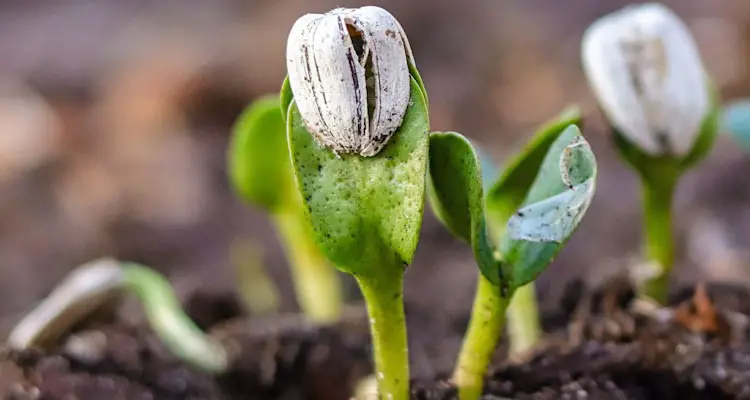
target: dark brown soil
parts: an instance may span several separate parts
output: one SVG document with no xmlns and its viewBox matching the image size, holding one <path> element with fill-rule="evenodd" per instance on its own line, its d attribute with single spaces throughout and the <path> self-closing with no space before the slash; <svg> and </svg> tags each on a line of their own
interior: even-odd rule
<svg viewBox="0 0 750 400">
<path fill-rule="evenodd" d="M 370 372 L 369 336 L 364 311 L 360 308 L 350 309 L 338 325 L 317 327 L 294 315 L 259 318 L 241 317 L 239 306 L 229 297 L 201 295 L 199 301 L 188 302 L 188 311 L 226 345 L 236 361 L 233 371 L 216 379 L 188 368 L 172 358 L 154 336 L 144 327 L 121 322 L 93 323 L 72 336 L 87 343 L 90 350 L 84 353 L 63 345 L 48 355 L 33 350 L 21 353 L 5 351 L 0 364 L 0 390 L 4 399 L 323 399 L 327 400 L 348 399 L 356 383 Z M 613 281 L 588 296 L 582 284 L 571 284 L 557 312 L 544 316 L 549 334 L 544 345 L 522 362 L 507 362 L 501 345 L 486 384 L 486 400 L 501 399 L 750 399 L 750 344 L 746 342 L 748 326 L 745 315 L 750 308 L 750 291 L 726 285 L 682 289 L 674 294 L 672 309 L 646 308 L 635 299 L 632 288 L 623 281 Z M 456 390 L 446 378 L 456 354 L 441 354 L 441 349 L 456 348 L 466 321 L 443 321 L 407 305 L 412 363 L 415 371 L 431 371 L 432 376 L 412 382 L 414 400 L 456 400 Z"/>
</svg>

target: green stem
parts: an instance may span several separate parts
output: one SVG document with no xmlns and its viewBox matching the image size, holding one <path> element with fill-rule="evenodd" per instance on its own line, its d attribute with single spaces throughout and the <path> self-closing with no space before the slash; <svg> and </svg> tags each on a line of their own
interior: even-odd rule
<svg viewBox="0 0 750 400">
<path fill-rule="evenodd" d="M 228 356 L 223 346 L 200 330 L 190 318 L 184 312 L 170 284 L 162 275 L 151 269 L 134 263 L 123 263 L 124 284 L 126 288 L 135 293 L 143 305 L 146 316 L 152 328 L 169 349 L 178 357 L 191 365 L 210 373 L 218 374 L 226 371 L 229 366 Z"/>
<path fill-rule="evenodd" d="M 480 272 L 469 325 L 453 375 L 453 380 L 458 387 L 460 400 L 477 400 L 482 393 L 484 378 L 502 332 L 505 316 L 509 301 L 508 297 L 501 296 L 499 288 L 491 283 Z"/>
<path fill-rule="evenodd" d="M 378 384 L 379 398 L 385 400 L 409 400 L 409 372 L 406 324 L 403 303 L 403 271 L 398 270 L 387 273 L 375 274 L 371 276 L 355 276 L 367 305 L 375 362 L 375 373 Z"/>
<path fill-rule="evenodd" d="M 666 302 L 668 287 L 668 279 L 674 263 L 674 253 L 673 236 L 671 224 L 671 210 L 673 194 L 676 186 L 676 178 L 656 180 L 642 180 L 644 211 L 644 226 L 645 250 L 647 259 L 658 264 L 660 269 L 657 275 L 646 282 L 644 286 L 644 291 L 646 295 L 663 304 Z"/>
<path fill-rule="evenodd" d="M 231 263 L 234 270 L 239 294 L 245 305 L 252 315 L 269 315 L 278 311 L 279 303 L 279 290 L 267 272 L 262 260 L 262 249 L 247 238 L 238 238 L 231 244 L 230 255 Z"/>
<path fill-rule="evenodd" d="M 335 268 L 328 263 L 313 240 L 311 231 L 303 223 L 304 219 L 296 212 L 282 212 L 274 213 L 273 218 L 276 228 L 282 239 L 290 264 L 297 300 L 302 311 L 312 320 L 319 323 L 328 323 L 337 321 L 340 317 L 342 310 L 342 299 L 340 279 Z"/>
<path fill-rule="evenodd" d="M 512 298 L 508 310 L 508 328 L 510 347 L 509 353 L 511 357 L 524 354 L 536 345 L 540 340 L 542 336 L 542 332 L 534 283 L 532 282 L 517 289 Z"/>
</svg>

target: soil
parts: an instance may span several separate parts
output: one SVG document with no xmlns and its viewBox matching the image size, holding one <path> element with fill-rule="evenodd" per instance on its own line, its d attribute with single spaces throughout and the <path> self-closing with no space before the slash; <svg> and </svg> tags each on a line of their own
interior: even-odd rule
<svg viewBox="0 0 750 400">
<path fill-rule="evenodd" d="M 231 373 L 215 378 L 191 369 L 174 360 L 143 324 L 126 323 L 119 319 L 93 321 L 75 331 L 64 344 L 50 352 L 4 350 L 0 364 L 0 391 L 3 399 L 307 399 L 344 400 L 350 397 L 358 381 L 370 373 L 370 346 L 365 311 L 358 307 L 348 309 L 339 324 L 317 327 L 295 314 L 250 318 L 241 314 L 241 308 L 232 297 L 202 294 L 185 303 L 191 316 L 225 344 L 235 360 Z M 670 308 L 658 308 L 636 299 L 632 287 L 622 279 L 616 279 L 591 292 L 579 282 L 569 285 L 557 310 L 547 312 L 543 321 L 548 334 L 543 344 L 523 360 L 508 361 L 502 342 L 487 378 L 484 399 L 750 399 L 750 345 L 747 341 L 750 292 L 743 288 L 720 284 L 684 288 L 673 293 Z M 445 356 L 440 349 L 453 348 L 465 329 L 466 319 L 435 318 L 407 303 L 407 313 L 413 369 L 434 371 L 432 377 L 412 381 L 412 400 L 457 400 L 456 389 L 447 378 L 455 355 Z M 75 341 L 87 343 L 87 351 L 76 350 Z"/>
</svg>

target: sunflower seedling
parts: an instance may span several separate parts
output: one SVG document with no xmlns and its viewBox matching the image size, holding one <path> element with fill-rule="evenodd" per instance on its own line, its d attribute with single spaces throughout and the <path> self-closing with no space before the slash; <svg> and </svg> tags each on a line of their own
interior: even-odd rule
<svg viewBox="0 0 750 400">
<path fill-rule="evenodd" d="M 168 281 L 156 271 L 141 265 L 129 262 L 119 262 L 113 259 L 101 259 L 79 266 L 54 289 L 52 293 L 18 323 L 10 334 L 7 341 L 10 348 L 20 350 L 35 347 L 43 348 L 55 345 L 57 341 L 68 334 L 69 330 L 95 311 L 125 292 L 135 295 L 140 301 L 152 329 L 174 355 L 188 364 L 205 372 L 217 374 L 225 372 L 230 366 L 229 355 L 221 343 L 202 332 L 184 312 Z"/>
<path fill-rule="evenodd" d="M 588 207 L 595 191 L 596 165 L 594 155 L 575 124 L 580 116 L 571 111 L 543 129 L 519 156 L 505 169 L 497 182 L 490 188 L 486 200 L 483 193 L 480 163 L 471 144 L 458 133 L 431 133 L 430 138 L 429 161 L 429 188 L 430 202 L 436 214 L 446 227 L 458 237 L 471 244 L 480 272 L 470 322 L 453 375 L 461 400 L 477 400 L 481 394 L 484 376 L 502 332 L 506 312 L 514 294 L 528 285 L 543 271 L 565 244 L 577 227 Z M 516 303 L 515 318 L 538 318 L 535 299 L 524 297 L 522 303 Z M 511 331 L 511 341 L 528 342 L 516 336 L 520 331 Z"/>
<path fill-rule="evenodd" d="M 310 221 L 316 242 L 330 262 L 355 278 L 366 302 L 371 330 L 378 393 L 382 399 L 407 400 L 409 395 L 409 377 L 407 340 L 403 302 L 403 275 L 415 252 L 423 215 L 427 163 L 429 120 L 425 90 L 416 68 L 407 38 L 402 27 L 390 13 L 380 7 L 364 7 L 355 9 L 336 9 L 324 14 L 308 14 L 298 19 L 292 28 L 287 43 L 287 78 L 282 86 L 281 95 L 293 168 L 306 216 Z"/>
<path fill-rule="evenodd" d="M 255 101 L 240 115 L 234 127 L 228 155 L 228 170 L 231 183 L 238 196 L 246 202 L 264 210 L 269 214 L 284 246 L 290 264 L 297 301 L 305 315 L 315 322 L 328 323 L 338 320 L 342 309 L 342 288 L 337 271 L 329 264 L 314 242 L 309 224 L 304 215 L 301 198 L 295 186 L 286 136 L 286 130 L 278 96 L 265 96 Z"/>
<path fill-rule="evenodd" d="M 644 294 L 661 303 L 666 300 L 668 279 L 674 262 L 673 236 L 671 226 L 672 198 L 679 179 L 686 171 L 700 162 L 712 147 L 717 132 L 718 108 L 713 86 L 705 70 L 696 44 L 684 22 L 664 5 L 655 3 L 628 6 L 596 21 L 587 29 L 582 40 L 582 62 L 590 86 L 613 131 L 613 141 L 621 156 L 639 174 L 643 196 L 645 254 L 648 262 L 656 272 L 643 285 Z"/>
</svg>

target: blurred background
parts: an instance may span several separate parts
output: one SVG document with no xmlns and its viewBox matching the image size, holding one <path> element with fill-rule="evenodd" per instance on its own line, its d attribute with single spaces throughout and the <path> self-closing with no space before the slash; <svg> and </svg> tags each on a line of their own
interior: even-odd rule
<svg viewBox="0 0 750 400">
<path fill-rule="evenodd" d="M 433 130 L 457 130 L 479 143 L 497 164 L 521 147 L 537 126 L 575 101 L 586 111 L 585 134 L 595 150 L 600 168 L 597 194 L 586 218 L 568 246 L 539 281 L 539 294 L 549 300 L 561 295 L 564 282 L 581 277 L 592 282 L 633 264 L 640 246 L 640 202 L 636 177 L 618 161 L 583 78 L 579 58 L 581 32 L 595 19 L 628 3 L 614 0 L 445 0 L 417 1 L 239 0 L 83 1 L 0 1 L 0 332 L 4 333 L 75 265 L 107 255 L 145 263 L 166 273 L 182 294 L 200 291 L 234 293 L 238 263 L 229 250 L 239 242 L 263 248 L 263 261 L 281 293 L 281 310 L 296 310 L 285 258 L 265 215 L 236 201 L 226 181 L 225 156 L 230 128 L 239 112 L 257 96 L 277 91 L 285 74 L 284 56 L 287 34 L 294 20 L 306 12 L 324 12 L 337 6 L 381 5 L 394 14 L 405 28 L 430 96 Z M 683 178 L 678 195 L 675 221 L 679 243 L 680 279 L 750 280 L 750 159 L 723 135 L 706 162 Z M 750 3 L 746 0 L 677 0 L 665 2 L 688 22 L 724 100 L 750 95 Z M 467 245 L 455 241 L 435 220 L 428 209 L 416 260 L 407 273 L 406 293 L 407 303 L 441 312 L 464 313 L 469 310 L 477 271 Z"/>
</svg>

